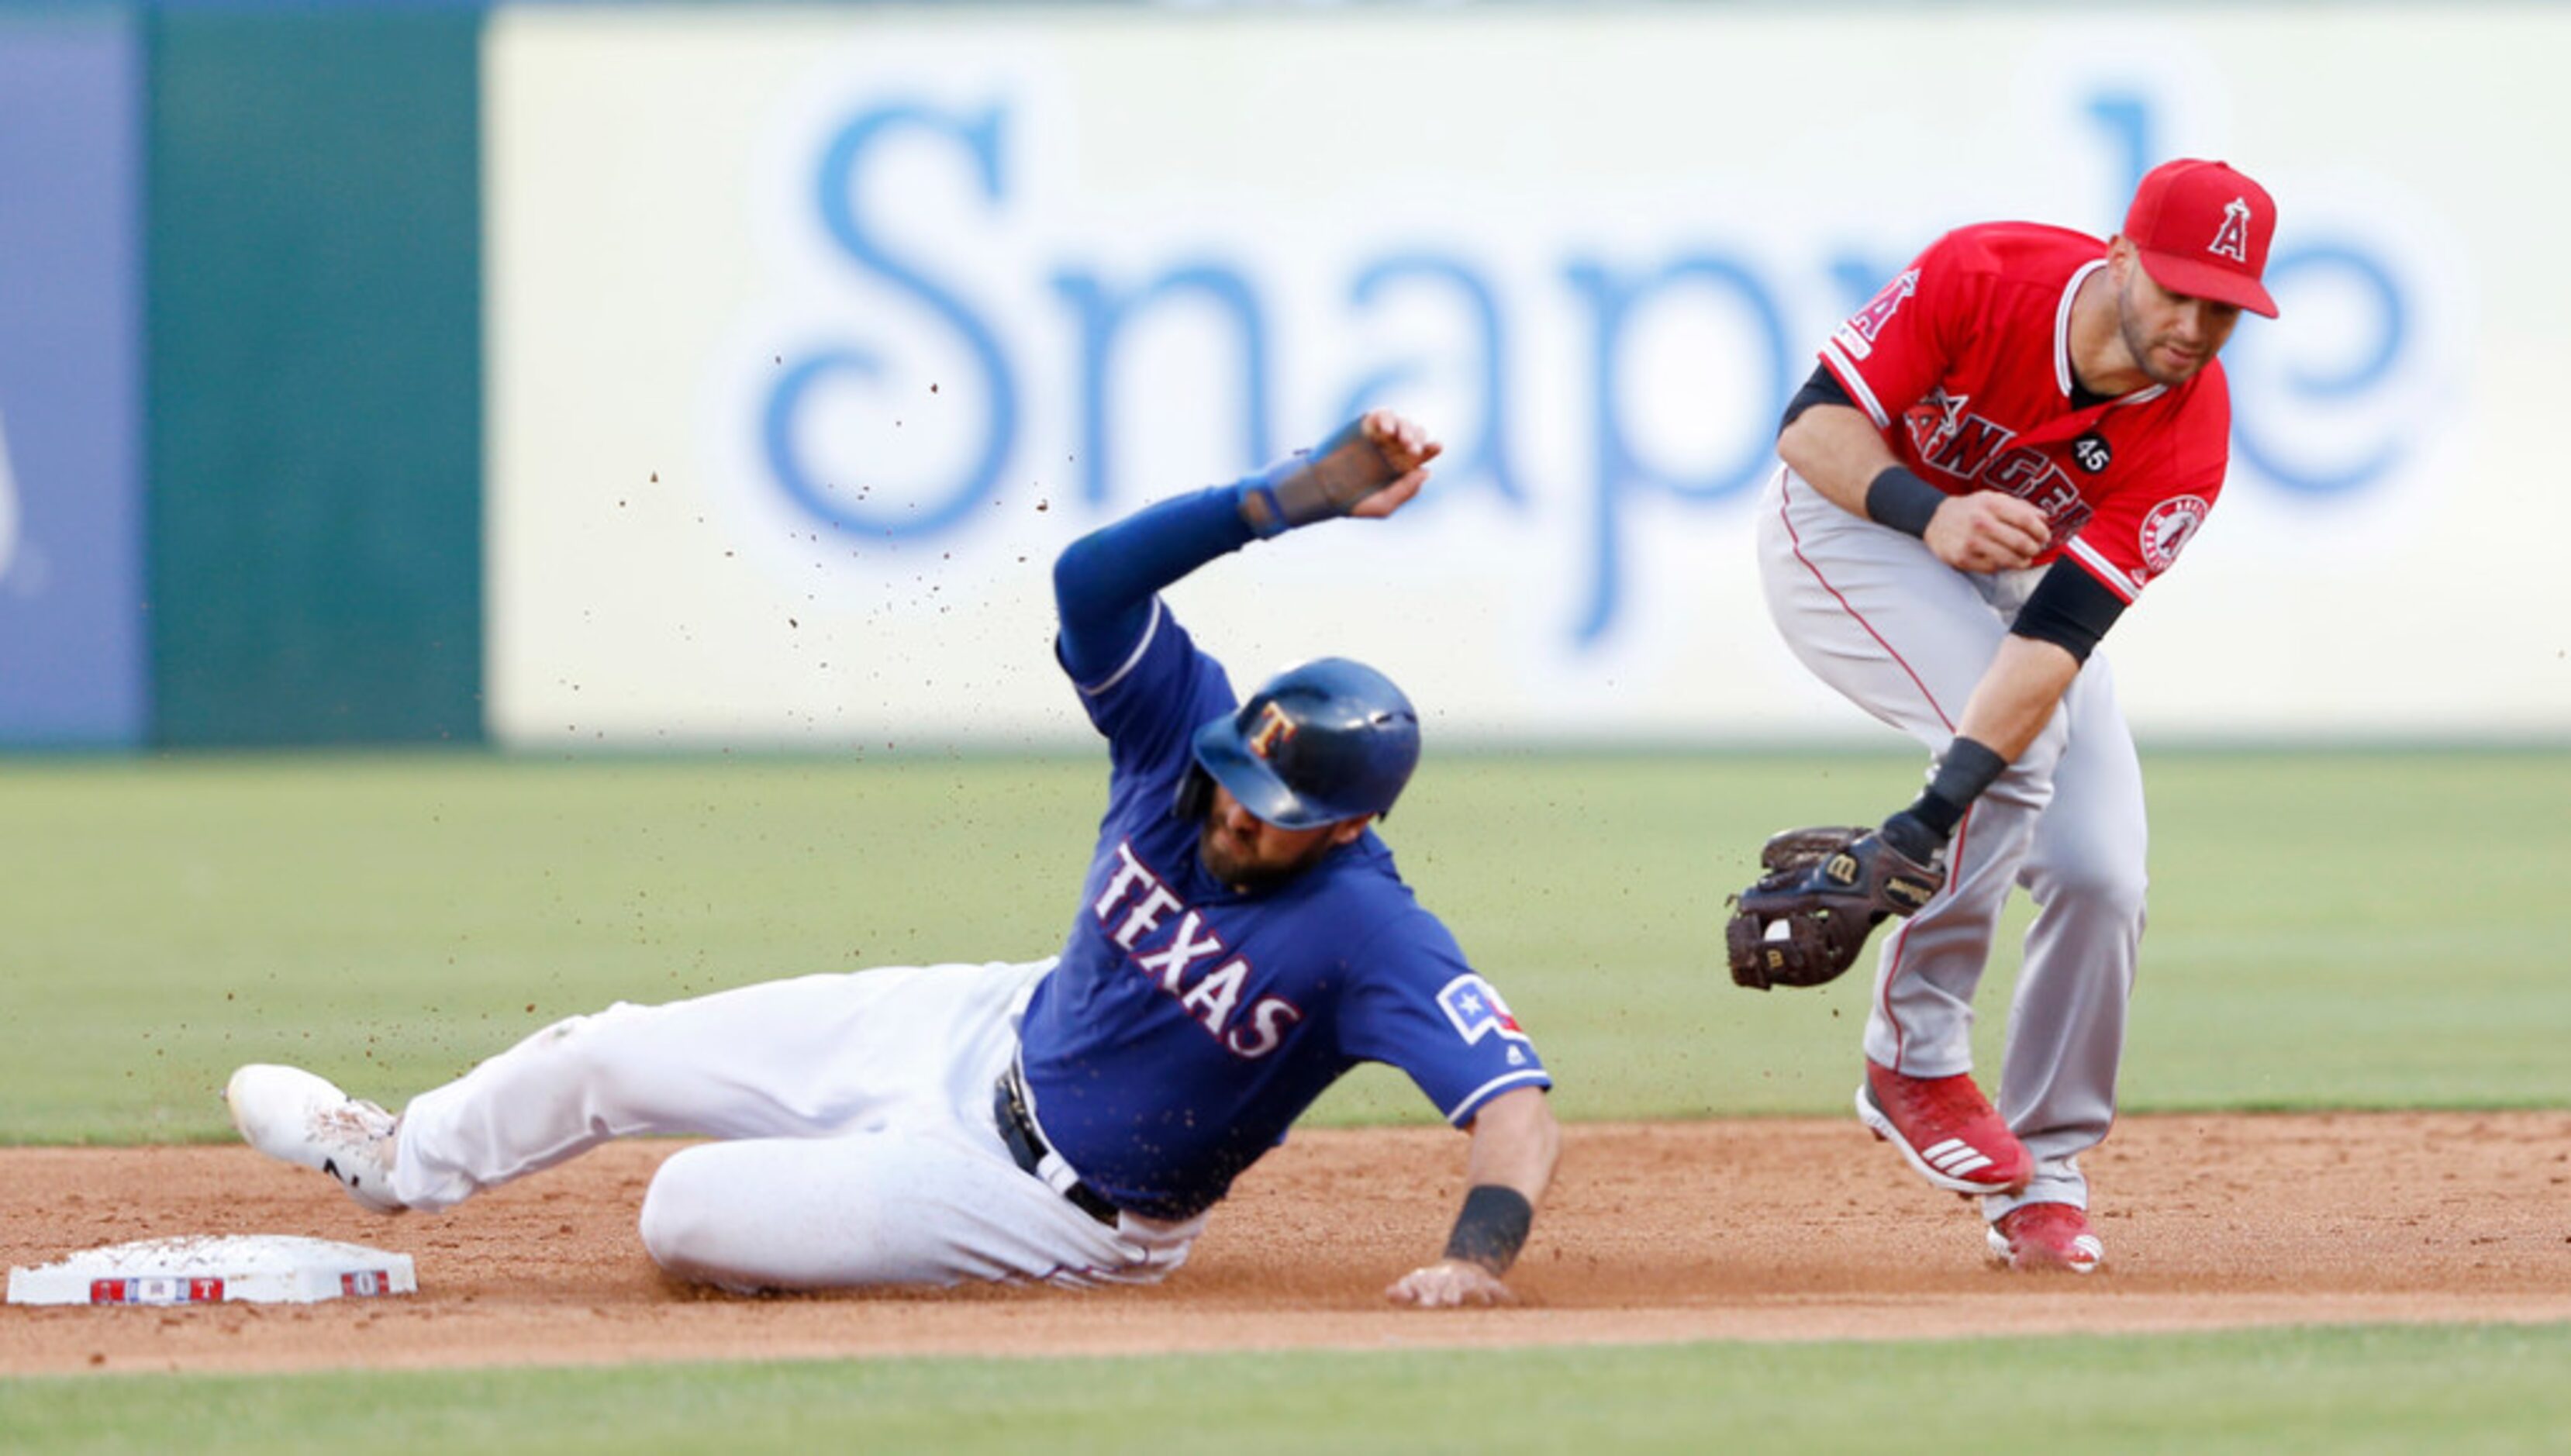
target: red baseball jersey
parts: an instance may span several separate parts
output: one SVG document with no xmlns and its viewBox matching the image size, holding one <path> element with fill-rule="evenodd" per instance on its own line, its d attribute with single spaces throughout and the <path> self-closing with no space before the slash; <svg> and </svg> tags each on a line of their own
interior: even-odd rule
<svg viewBox="0 0 2571 1456">
<path fill-rule="evenodd" d="M 2002 223 L 1963 228 L 1936 241 L 1821 346 L 1820 358 L 1909 469 L 1951 496 L 1986 488 L 2005 490 L 2042 508 L 2053 530 L 2039 565 L 2066 554 L 2127 604 L 2173 563 L 2219 497 L 2228 466 L 2230 407 L 2227 381 L 2217 360 L 2175 390 L 2157 385 L 2084 408 L 2075 408 L 2069 332 L 2073 298 L 2084 279 L 2105 266 L 2105 243 L 2077 232 L 2038 225 Z"/>
</svg>

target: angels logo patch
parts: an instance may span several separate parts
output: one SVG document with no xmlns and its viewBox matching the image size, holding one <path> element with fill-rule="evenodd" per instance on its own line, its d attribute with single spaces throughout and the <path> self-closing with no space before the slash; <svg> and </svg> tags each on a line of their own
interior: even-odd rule
<svg viewBox="0 0 2571 1456">
<path fill-rule="evenodd" d="M 1495 990 L 1479 975 L 1467 973 L 1449 982 L 1437 995 L 1437 1002 L 1460 1037 L 1468 1044 L 1477 1043 L 1485 1036 L 1495 1032 L 1507 1039 L 1523 1042 L 1530 1041 Z"/>
<path fill-rule="evenodd" d="M 2172 498 L 2155 507 L 2142 522 L 2139 541 L 2142 559 L 2149 571 L 2155 575 L 2165 572 L 2174 564 L 2185 545 L 2203 523 L 2210 510 L 2209 502 L 2191 495 Z"/>
<path fill-rule="evenodd" d="M 1917 268 L 1911 268 L 1889 282 L 1860 310 L 1843 324 L 1834 336 L 1842 349 L 1853 359 L 1862 360 L 1870 354 L 1873 342 L 1904 301 L 1916 293 L 1919 275 Z"/>
</svg>

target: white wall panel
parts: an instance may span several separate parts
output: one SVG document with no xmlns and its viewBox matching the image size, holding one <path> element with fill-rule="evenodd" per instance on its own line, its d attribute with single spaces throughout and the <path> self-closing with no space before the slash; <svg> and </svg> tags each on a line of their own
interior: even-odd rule
<svg viewBox="0 0 2571 1456">
<path fill-rule="evenodd" d="M 1944 226 L 2016 216 L 2110 232 L 2141 163 L 2180 153 L 2229 158 L 2272 188 L 2283 216 L 2271 275 L 2285 318 L 2245 320 L 2230 356 L 2240 432 L 2226 498 L 2187 556 L 2109 640 L 2125 702 L 2146 732 L 2557 734 L 2571 728 L 2571 585 L 2553 557 L 2571 522 L 2550 397 L 2571 318 L 2557 274 L 2571 112 L 2551 69 L 2571 48 L 2571 18 L 2522 7 L 2051 15 L 2027 11 L 501 11 L 488 39 L 491 726 L 510 744 L 1059 742 L 1082 732 L 1050 661 L 1049 557 L 1078 532 L 1149 499 L 1240 474 L 1377 400 L 1421 413 L 1453 451 L 1428 503 L 1385 526 L 1340 525 L 1254 549 L 1173 593 L 1182 616 L 1247 679 L 1322 651 L 1384 666 L 1449 735 L 1678 739 L 1873 732 L 1786 657 L 1758 601 L 1748 516 L 1776 413 L 1834 322 Z"/>
</svg>

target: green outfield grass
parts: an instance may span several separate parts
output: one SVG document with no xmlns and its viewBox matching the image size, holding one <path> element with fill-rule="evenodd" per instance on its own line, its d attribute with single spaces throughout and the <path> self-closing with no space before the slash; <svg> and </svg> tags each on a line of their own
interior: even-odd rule
<svg viewBox="0 0 2571 1456">
<path fill-rule="evenodd" d="M 1110 1453 L 1163 1449 L 1239 1452 L 1856 1452 L 1973 1450 L 1993 1446 L 2097 1453 L 2468 1453 L 2553 1451 L 2571 1422 L 2571 1328 L 2357 1328 L 2178 1336 L 1800 1345 L 1705 1344 L 1652 1347 L 1263 1354 L 1103 1360 L 937 1360 L 273 1377 L 110 1377 L 0 1381 L 0 1425 L 30 1449 L 67 1452 L 591 1452 L 608 1453 L 880 1451 Z"/>
<path fill-rule="evenodd" d="M 0 1143 L 226 1138 L 216 1089 L 239 1061 L 290 1059 L 392 1104 L 557 1016 L 619 999 L 661 1000 L 787 973 L 926 960 L 1036 957 L 1059 940 L 1098 806 L 1100 767 L 1089 758 L 542 760 L 460 755 L 0 761 L 0 877 L 10 908 L 0 939 Z M 2571 1327 L 2282 1330 L 2179 1337 L 1242 1355 L 1112 1360 L 867 1362 L 238 1377 L 0 1378 L 0 1449 L 34 1451 L 1128 1451 L 1140 1440 L 1249 1451 L 1881 1451 L 2011 1444 L 2094 1452 L 2493 1452 L 2555 1449 L 2571 1421 Z M 2126 1087 L 2131 1108 L 2571 1106 L 2571 996 L 2551 905 L 2571 856 L 2571 753 L 2152 754 L 2156 893 Z M 1865 982 L 1764 997 L 1732 988 L 1720 965 L 1721 904 L 1772 827 L 1880 814 L 1918 781 L 1912 756 L 1577 756 L 1489 753 L 1434 756 L 1386 830 L 1408 873 L 1538 1035 L 1570 1118 L 1840 1112 L 1854 1069 Z M 1426 1116 L 1398 1078 L 1359 1075 L 1318 1114 L 1342 1122 Z M 1985 1061 L 1995 1050 L 2013 956 L 1983 993 Z"/>
<path fill-rule="evenodd" d="M 1102 768 L 1092 758 L 519 760 L 465 754 L 0 761 L 0 879 L 9 904 L 0 983 L 0 1142 L 201 1140 L 229 1136 L 215 1093 L 238 1062 L 289 1059 L 392 1104 L 561 1015 L 622 1000 L 657 1001 L 791 973 L 930 960 L 1034 959 L 1059 942 L 1098 809 Z M 2571 753 L 2457 752 L 2152 754 L 2155 898 L 2125 1085 L 2128 1109 L 2571 1106 L 2571 991 L 2553 897 L 2571 864 Z M 1760 838 L 1787 823 L 1878 816 L 1917 784 L 1912 756 L 1583 756 L 1489 752 L 1434 755 L 1385 829 L 1408 875 L 1512 1000 L 1560 1079 L 1559 1107 L 1574 1119 L 1838 1112 L 1853 1081 L 1866 976 L 1819 991 L 1761 995 L 1734 989 L 1721 967 L 1722 896 L 1747 878 Z M 1427 1110 L 1397 1077 L 1353 1077 L 1317 1114 L 1336 1122 L 1426 1118 Z M 1995 1058 L 2013 952 L 1980 997 L 1985 1065 Z"/>
</svg>

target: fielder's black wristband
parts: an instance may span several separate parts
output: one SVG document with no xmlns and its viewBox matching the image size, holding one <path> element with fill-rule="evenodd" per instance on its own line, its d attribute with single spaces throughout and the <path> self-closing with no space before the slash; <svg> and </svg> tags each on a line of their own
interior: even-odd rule
<svg viewBox="0 0 2571 1456">
<path fill-rule="evenodd" d="M 1995 750 L 1969 737 L 1956 736 L 1937 763 L 1928 786 L 1912 804 L 1886 821 L 1883 827 L 1885 841 L 1915 859 L 1925 859 L 1913 849 L 1918 837 L 1903 820 L 1911 821 L 1934 837 L 1930 847 L 1944 844 L 1972 802 L 2006 769 L 2007 763 Z"/>
<path fill-rule="evenodd" d="M 1959 735 L 1951 740 L 1932 777 L 1928 792 L 1962 807 L 1968 805 L 1991 785 L 2007 768 L 2008 762 L 1989 746 L 1969 737 Z"/>
<path fill-rule="evenodd" d="M 1478 1185 L 1469 1190 L 1444 1252 L 1444 1257 L 1477 1263 L 1495 1275 L 1504 1274 L 1518 1255 L 1531 1229 L 1533 1207 L 1526 1197 L 1514 1189 L 1495 1185 Z"/>
<path fill-rule="evenodd" d="M 1947 496 L 1903 466 L 1895 463 L 1882 469 L 1868 485 L 1864 502 L 1867 516 L 1876 523 L 1921 539 L 1932 517 Z"/>
</svg>

